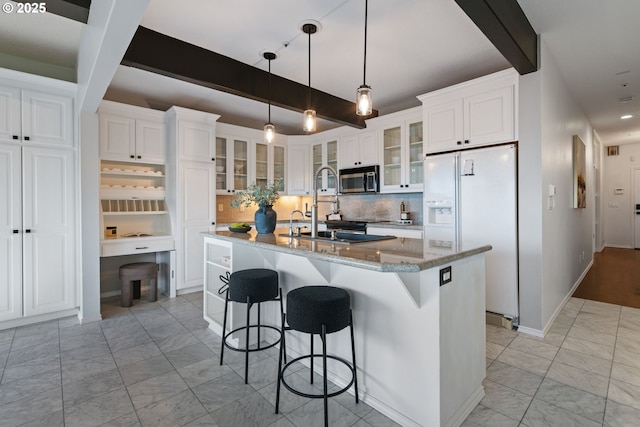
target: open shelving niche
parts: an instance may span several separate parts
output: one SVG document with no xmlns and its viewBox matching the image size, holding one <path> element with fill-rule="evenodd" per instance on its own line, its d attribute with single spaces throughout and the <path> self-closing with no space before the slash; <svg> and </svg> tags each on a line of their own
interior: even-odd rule
<svg viewBox="0 0 640 427">
<path fill-rule="evenodd" d="M 104 240 L 109 240 L 115 237 L 146 236 L 171 236 L 171 226 L 165 200 L 165 174 L 163 165 L 128 164 L 123 162 L 101 161 L 101 180 L 100 191 L 102 227 L 105 232 Z M 117 233 L 110 235 L 105 227 L 117 227 Z"/>
</svg>

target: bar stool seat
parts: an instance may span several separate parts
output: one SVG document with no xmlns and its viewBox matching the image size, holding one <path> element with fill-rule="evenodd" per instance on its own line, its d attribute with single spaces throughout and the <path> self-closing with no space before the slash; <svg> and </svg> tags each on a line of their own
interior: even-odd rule
<svg viewBox="0 0 640 427">
<path fill-rule="evenodd" d="M 324 398 L 324 416 L 325 426 L 328 426 L 328 398 L 333 397 L 345 392 L 354 384 L 355 400 L 359 404 L 352 313 L 350 306 L 350 295 L 346 290 L 336 287 L 324 286 L 306 286 L 291 291 L 287 294 L 286 313 L 283 317 L 282 333 L 283 337 L 279 359 L 278 378 L 275 413 L 279 413 L 280 388 L 281 384 L 294 394 L 309 398 Z M 296 389 L 286 382 L 285 371 L 295 363 L 303 359 L 310 359 L 310 383 L 313 383 L 313 357 L 321 357 L 323 369 L 323 392 L 318 394 L 309 394 Z M 286 329 L 311 334 L 310 353 L 296 358 L 282 366 L 283 360 L 286 356 L 284 337 Z M 351 362 L 337 356 L 327 354 L 326 341 L 326 335 L 350 327 L 351 341 Z M 327 359 L 335 360 L 344 365 L 351 371 L 352 376 L 350 382 L 344 387 L 332 393 L 328 393 L 327 367 Z M 320 335 L 322 343 L 322 354 L 314 354 L 313 345 L 313 335 Z"/>
<path fill-rule="evenodd" d="M 277 271 L 261 268 L 255 268 L 233 272 L 229 277 L 228 287 L 226 291 L 223 325 L 223 332 L 220 356 L 220 365 L 223 364 L 224 351 L 225 347 L 231 350 L 245 353 L 245 384 L 248 384 L 248 365 L 249 353 L 268 349 L 281 342 L 282 334 L 279 327 L 261 324 L 260 303 L 274 301 L 280 301 L 280 312 L 282 317 L 283 307 Z M 246 321 L 245 325 L 226 332 L 228 306 L 229 302 L 246 303 Z M 241 331 L 245 331 L 245 344 L 243 348 L 235 348 L 228 343 L 228 338 L 232 335 Z M 276 331 L 278 338 L 274 341 L 263 346 L 261 340 L 261 332 L 264 328 Z M 257 321 L 254 325 L 250 323 L 250 310 L 254 304 L 257 304 Z M 250 347 L 250 329 L 257 329 L 257 343 L 256 347 Z"/>
<path fill-rule="evenodd" d="M 129 307 L 133 305 L 133 300 L 134 296 L 140 299 L 140 289 L 141 281 L 145 280 L 149 280 L 148 293 L 148 299 L 153 302 L 157 301 L 157 286 L 158 264 L 151 262 L 142 262 L 138 263 L 131 263 L 123 265 L 119 268 L 119 275 L 121 282 L 121 306 L 125 307 Z M 134 290 L 134 281 L 135 282 L 135 289 Z"/>
</svg>

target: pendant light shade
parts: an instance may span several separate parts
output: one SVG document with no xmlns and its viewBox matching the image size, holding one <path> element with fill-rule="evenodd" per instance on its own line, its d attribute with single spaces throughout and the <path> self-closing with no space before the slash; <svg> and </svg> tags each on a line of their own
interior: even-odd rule
<svg viewBox="0 0 640 427">
<path fill-rule="evenodd" d="M 304 111 L 303 116 L 304 123 L 303 124 L 303 130 L 306 132 L 315 132 L 316 130 L 316 111 L 312 109 L 308 109 Z"/>
<path fill-rule="evenodd" d="M 276 54 L 272 52 L 264 52 L 263 57 L 268 60 L 268 121 L 264 127 L 264 140 L 268 143 L 272 143 L 275 137 L 275 126 L 271 122 L 271 61 L 276 58 Z"/>
<path fill-rule="evenodd" d="M 316 131 L 316 111 L 312 108 L 311 93 L 311 35 L 318 31 L 318 27 L 315 23 L 307 22 L 302 25 L 302 31 L 308 35 L 308 99 L 307 101 L 308 109 L 303 112 L 303 131 L 310 133 Z"/>
<path fill-rule="evenodd" d="M 366 116 L 372 114 L 372 91 L 370 86 L 366 85 L 366 64 L 367 42 L 367 31 L 368 9 L 368 0 L 365 0 L 365 15 L 364 38 L 364 60 L 363 83 L 357 90 L 356 99 L 356 114 L 360 116 Z"/>
</svg>

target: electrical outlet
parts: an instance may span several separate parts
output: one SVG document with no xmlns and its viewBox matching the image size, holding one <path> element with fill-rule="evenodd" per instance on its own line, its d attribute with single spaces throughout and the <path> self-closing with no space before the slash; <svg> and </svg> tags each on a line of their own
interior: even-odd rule
<svg viewBox="0 0 640 427">
<path fill-rule="evenodd" d="M 223 204 L 218 204 L 218 211 L 221 212 L 223 211 Z"/>
<path fill-rule="evenodd" d="M 451 266 L 447 266 L 447 267 L 440 269 L 439 274 L 440 272 L 440 286 L 442 286 L 452 281 L 452 275 Z"/>
</svg>

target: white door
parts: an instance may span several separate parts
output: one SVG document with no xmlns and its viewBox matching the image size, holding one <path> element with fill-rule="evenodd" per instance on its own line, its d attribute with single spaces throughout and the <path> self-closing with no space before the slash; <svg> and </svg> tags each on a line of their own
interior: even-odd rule
<svg viewBox="0 0 640 427">
<path fill-rule="evenodd" d="M 191 160 L 198 161 L 213 160 L 215 157 L 215 129 L 213 125 L 204 124 L 180 120 L 179 123 L 179 147 L 181 160 Z"/>
<path fill-rule="evenodd" d="M 21 173 L 20 146 L 8 144 L 0 144 L 0 200 L 3 200 L 0 204 L 0 321 L 18 318 L 22 317 L 22 238 L 23 234 L 21 213 L 22 211 L 21 188 Z"/>
<path fill-rule="evenodd" d="M 22 118 L 23 140 L 30 143 L 72 147 L 74 143 L 73 134 L 72 100 L 68 97 L 47 94 L 23 89 L 22 94 Z"/>
<path fill-rule="evenodd" d="M 75 210 L 74 173 L 74 153 L 70 151 L 41 148 L 25 147 L 23 151 L 23 194 L 24 206 L 23 210 L 24 244 L 23 260 L 24 264 L 24 316 L 37 315 L 76 307 L 76 283 L 74 269 L 75 250 L 74 215 Z"/>
<path fill-rule="evenodd" d="M 135 119 L 128 117 L 100 113 L 99 126 L 100 140 L 100 155 L 101 159 L 106 160 L 133 161 L 135 158 L 135 140 L 136 136 L 135 127 Z"/>
<path fill-rule="evenodd" d="M 485 255 L 486 307 L 487 311 L 511 317 L 518 317 L 517 236 L 515 146 L 510 146 L 496 147 L 466 151 L 460 154 L 459 173 L 460 177 L 459 212 L 459 231 L 462 249 L 490 244 L 493 248 Z"/>
<path fill-rule="evenodd" d="M 194 162 L 182 162 L 180 180 L 182 191 L 182 201 L 180 209 L 182 209 L 182 279 L 177 284 L 178 289 L 202 285 L 204 281 L 202 262 L 204 258 L 204 252 L 203 238 L 199 233 L 203 231 L 209 231 L 213 229 L 215 220 L 215 174 L 214 163 Z"/>
<path fill-rule="evenodd" d="M 634 209 L 633 213 L 634 217 L 634 246 L 636 249 L 640 249 L 640 169 L 635 169 L 634 172 Z"/>
<path fill-rule="evenodd" d="M 20 90 L 12 87 L 0 86 L 0 141 L 7 141 L 12 140 L 16 141 L 21 139 L 21 120 L 20 115 L 21 109 Z"/>
<path fill-rule="evenodd" d="M 140 120 L 136 120 L 135 127 L 136 136 L 135 139 L 135 147 L 136 159 L 147 163 L 164 164 L 166 157 L 166 145 L 164 124 L 150 121 Z"/>
</svg>

